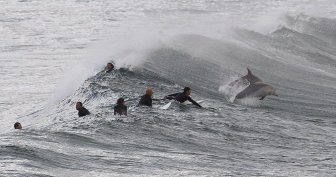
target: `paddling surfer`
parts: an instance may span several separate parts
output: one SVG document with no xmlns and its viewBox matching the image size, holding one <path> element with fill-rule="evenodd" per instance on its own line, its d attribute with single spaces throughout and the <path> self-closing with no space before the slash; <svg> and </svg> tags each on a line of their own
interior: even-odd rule
<svg viewBox="0 0 336 177">
<path fill-rule="evenodd" d="M 200 105 L 190 97 L 191 91 L 192 90 L 188 87 L 185 87 L 182 93 L 178 93 L 172 94 L 166 96 L 165 99 L 174 100 L 178 101 L 178 102 L 182 103 L 188 100 L 189 101 L 195 105 L 201 108 L 203 107 Z"/>
<path fill-rule="evenodd" d="M 125 102 L 123 98 L 119 98 L 117 101 L 117 104 L 114 108 L 114 115 L 126 115 L 127 117 L 127 105 L 126 107 Z"/>
<path fill-rule="evenodd" d="M 138 106 L 147 106 L 152 107 L 152 101 L 159 101 L 163 99 L 156 99 L 152 98 L 153 94 L 153 90 L 150 88 L 149 87 L 146 91 L 146 94 L 143 95 L 140 100 L 138 104 Z"/>
<path fill-rule="evenodd" d="M 83 106 L 82 102 L 77 102 L 76 105 L 76 110 L 78 110 L 78 116 L 80 117 L 85 116 L 90 114 L 90 112 L 84 107 Z"/>
<path fill-rule="evenodd" d="M 114 65 L 111 63 L 107 63 L 106 68 L 106 73 L 112 72 L 114 69 Z"/>
<path fill-rule="evenodd" d="M 153 99 L 152 100 L 153 90 L 149 88 L 146 90 L 146 94 L 142 96 L 140 100 L 138 105 L 141 106 L 143 105 L 146 106 L 152 107 L 152 103 Z"/>
<path fill-rule="evenodd" d="M 21 123 L 17 122 L 14 124 L 14 129 L 22 129 L 22 127 Z"/>
</svg>

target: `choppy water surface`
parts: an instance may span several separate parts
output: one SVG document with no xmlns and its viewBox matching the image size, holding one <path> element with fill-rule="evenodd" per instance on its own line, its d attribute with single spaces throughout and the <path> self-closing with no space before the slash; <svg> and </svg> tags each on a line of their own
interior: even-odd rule
<svg viewBox="0 0 336 177">
<path fill-rule="evenodd" d="M 2 1 L 0 11 L 1 34 L 0 61 L 0 91 L 1 138 L 0 145 L 0 176 L 335 176 L 336 172 L 336 130 L 335 112 L 336 84 L 336 22 L 333 1 L 250 1 L 101 1 Z M 279 97 L 268 97 L 262 101 L 254 101 L 248 105 L 233 103 L 234 90 L 228 88 L 228 83 L 247 73 L 247 67 L 265 82 L 276 88 Z M 162 98 L 168 94 L 178 92 L 185 86 L 193 88 L 192 97 L 196 100 L 203 100 L 204 109 L 199 109 L 191 105 L 172 104 L 168 110 L 157 109 L 169 102 L 164 100 L 154 102 L 154 108 L 136 107 L 140 97 L 148 87 L 154 88 L 154 98 Z M 118 97 L 125 97 L 129 110 L 129 117 L 117 117 L 113 115 L 113 107 Z M 82 101 L 92 114 L 78 119 L 75 107 L 76 101 Z M 117 68 L 112 74 L 102 71 L 107 61 L 113 61 Z M 17 121 L 22 122 L 23 130 L 14 132 L 12 125 Z"/>
</svg>

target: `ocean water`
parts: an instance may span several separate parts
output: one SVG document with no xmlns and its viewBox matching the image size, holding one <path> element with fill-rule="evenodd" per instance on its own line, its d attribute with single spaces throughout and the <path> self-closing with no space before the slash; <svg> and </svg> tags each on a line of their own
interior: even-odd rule
<svg viewBox="0 0 336 177">
<path fill-rule="evenodd" d="M 336 2 L 329 0 L 260 0 L 256 1 L 234 0 L 182 0 L 162 1 L 68 0 L 48 1 L 28 0 L 12 1 L 0 1 L 0 99 L 0 176 L 210 176 L 336 176 L 336 46 Z M 241 103 L 233 103 L 233 97 L 243 88 L 230 88 L 228 83 L 246 74 L 246 68 L 277 90 L 278 97 L 268 96 L 263 101 L 251 99 Z M 192 98 L 202 101 L 203 110 L 193 106 L 173 103 L 168 110 L 158 109 L 169 101 L 163 100 L 154 102 L 153 108 L 137 107 L 138 100 L 148 87 L 154 89 L 154 98 L 162 98 L 167 94 L 179 92 L 186 86 L 192 87 Z M 129 109 L 127 117 L 113 116 L 113 107 L 120 96 L 125 98 Z M 78 119 L 74 104 L 80 100 L 92 114 Z M 117 69 L 112 73 L 107 73 L 103 70 L 107 62 L 113 62 Z M 23 125 L 23 130 L 14 130 L 13 124 L 18 121 Z"/>
</svg>

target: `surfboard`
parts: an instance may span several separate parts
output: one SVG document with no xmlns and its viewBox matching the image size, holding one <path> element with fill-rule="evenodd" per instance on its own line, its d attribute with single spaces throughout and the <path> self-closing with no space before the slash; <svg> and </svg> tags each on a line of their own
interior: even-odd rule
<svg viewBox="0 0 336 177">
<path fill-rule="evenodd" d="M 184 102 L 180 104 L 188 105 L 191 105 L 192 103 L 188 101 Z M 201 103 L 205 101 L 203 100 L 198 100 L 200 101 L 195 101 L 200 104 Z"/>
<path fill-rule="evenodd" d="M 165 105 L 161 107 L 160 108 L 160 109 L 167 110 L 170 106 L 172 103 L 172 101 L 170 102 Z"/>
<path fill-rule="evenodd" d="M 166 110 L 170 107 L 173 102 L 172 100 L 171 102 L 170 102 L 165 105 L 159 108 L 165 110 Z M 192 103 L 188 101 L 187 101 L 183 103 L 181 103 L 179 104 L 186 105 L 191 105 Z M 200 100 L 195 102 L 200 103 L 204 102 L 204 100 Z"/>
</svg>

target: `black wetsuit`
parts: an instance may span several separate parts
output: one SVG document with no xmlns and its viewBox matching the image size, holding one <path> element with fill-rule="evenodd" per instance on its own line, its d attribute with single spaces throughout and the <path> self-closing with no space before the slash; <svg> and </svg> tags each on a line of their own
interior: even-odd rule
<svg viewBox="0 0 336 177">
<path fill-rule="evenodd" d="M 118 114 L 121 115 L 127 115 L 127 106 L 123 105 L 116 105 L 114 108 L 114 115 Z"/>
<path fill-rule="evenodd" d="M 82 107 L 78 109 L 78 116 L 80 117 L 85 116 L 90 114 L 90 113 L 86 108 Z"/>
<path fill-rule="evenodd" d="M 179 93 L 171 94 L 165 97 L 170 100 L 173 99 L 181 103 L 182 103 L 188 100 L 189 101 L 195 105 L 199 107 L 203 107 L 200 105 L 189 96 L 186 93 L 182 92 L 184 93 Z"/>
<path fill-rule="evenodd" d="M 140 101 L 139 102 L 138 106 L 139 104 L 140 106 L 143 105 L 152 107 L 152 100 L 151 96 L 150 96 L 146 94 L 142 96 Z"/>
</svg>

